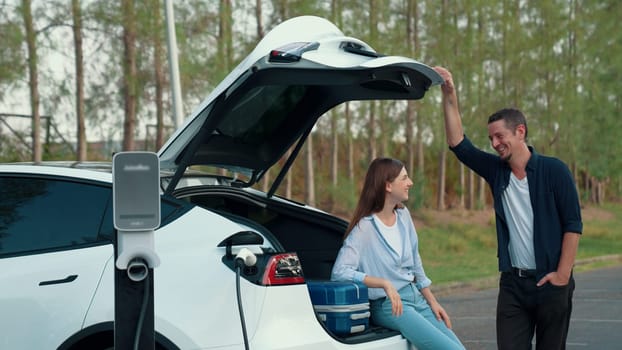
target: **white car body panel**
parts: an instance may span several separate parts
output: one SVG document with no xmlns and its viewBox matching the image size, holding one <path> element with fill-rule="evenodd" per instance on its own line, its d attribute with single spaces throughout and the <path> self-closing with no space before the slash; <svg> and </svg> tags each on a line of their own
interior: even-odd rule
<svg viewBox="0 0 622 350">
<path fill-rule="evenodd" d="M 13 173 L 20 174 L 18 173 L 52 176 L 56 176 L 74 178 L 84 180 L 90 180 L 97 181 L 108 184 L 112 184 L 112 173 L 88 170 L 80 168 L 71 168 L 63 167 L 31 165 L 26 163 L 22 164 L 16 163 L 18 164 L 3 164 L 0 169 L 0 173 Z"/>
<path fill-rule="evenodd" d="M 328 335 L 315 317 L 306 284 L 296 286 L 270 287 L 266 297 L 264 309 L 271 311 L 263 313 L 256 336 L 252 339 L 250 349 L 294 349 L 298 350 L 303 349 L 315 350 L 346 349 L 385 350 L 408 349 L 408 342 L 400 335 L 365 343 L 347 344 L 340 342 Z"/>
<path fill-rule="evenodd" d="M 0 259 L 0 279 L 3 283 L 0 289 L 0 327 L 3 331 L 0 340 L 0 349 L 49 349 L 51 344 L 59 344 L 76 331 L 82 328 L 82 323 L 99 282 L 105 264 L 112 256 L 112 244 L 96 247 L 20 257 Z M 46 285 L 38 285 L 43 281 L 61 280 L 73 275 L 77 276 L 72 282 Z"/>
</svg>

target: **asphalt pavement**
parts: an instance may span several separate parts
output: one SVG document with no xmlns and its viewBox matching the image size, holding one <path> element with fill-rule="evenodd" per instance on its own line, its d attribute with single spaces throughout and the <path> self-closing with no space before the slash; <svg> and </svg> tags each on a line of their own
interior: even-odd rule
<svg viewBox="0 0 622 350">
<path fill-rule="evenodd" d="M 616 266 L 588 271 L 575 273 L 575 280 L 576 284 L 573 301 L 573 309 L 566 349 L 571 350 L 604 349 L 622 349 L 622 266 Z M 496 349 L 495 321 L 496 301 L 498 289 L 495 287 L 482 290 L 455 290 L 450 293 L 437 297 L 451 318 L 454 330 L 468 350 L 492 350 Z"/>
</svg>

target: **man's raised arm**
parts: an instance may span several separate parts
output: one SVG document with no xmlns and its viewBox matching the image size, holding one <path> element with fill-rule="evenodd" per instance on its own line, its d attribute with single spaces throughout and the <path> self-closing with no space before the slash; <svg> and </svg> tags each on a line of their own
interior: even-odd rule
<svg viewBox="0 0 622 350">
<path fill-rule="evenodd" d="M 445 125 L 447 141 L 450 147 L 455 147 L 463 140 L 464 136 L 461 120 L 456 91 L 451 73 L 445 68 L 438 66 L 433 68 L 442 77 L 444 82 L 441 86 L 442 94 L 442 100 L 444 113 Z"/>
</svg>

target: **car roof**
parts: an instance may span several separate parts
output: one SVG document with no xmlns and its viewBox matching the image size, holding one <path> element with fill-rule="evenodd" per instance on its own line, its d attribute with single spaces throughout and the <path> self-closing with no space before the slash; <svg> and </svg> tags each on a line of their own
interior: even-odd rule
<svg viewBox="0 0 622 350">
<path fill-rule="evenodd" d="M 36 163 L 32 162 L 10 163 L 0 163 L 0 173 L 8 174 L 12 173 L 17 174 L 41 175 L 65 177 L 90 180 L 108 183 L 112 183 L 112 173 L 111 175 L 112 165 L 108 162 L 84 162 L 62 161 L 47 161 Z"/>
<path fill-rule="evenodd" d="M 158 153 L 161 169 L 176 172 L 170 185 L 173 189 L 187 167 L 195 165 L 215 166 L 243 174 L 250 179 L 246 185 L 252 185 L 289 150 L 295 147 L 290 157 L 294 157 L 320 116 L 335 106 L 347 101 L 360 100 L 406 99 L 414 100 L 422 98 L 430 86 L 442 83 L 442 79 L 432 68 L 413 59 L 397 56 L 381 56 L 361 40 L 346 36 L 335 26 L 323 18 L 312 16 L 302 16 L 285 21 L 267 34 L 256 47 L 214 90 L 195 110 Z"/>
</svg>

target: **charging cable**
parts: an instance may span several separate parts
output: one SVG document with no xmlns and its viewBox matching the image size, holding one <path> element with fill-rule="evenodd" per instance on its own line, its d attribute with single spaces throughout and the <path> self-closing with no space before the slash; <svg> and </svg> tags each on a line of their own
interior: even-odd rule
<svg viewBox="0 0 622 350">
<path fill-rule="evenodd" d="M 257 260 L 256 256 L 247 248 L 242 248 L 235 258 L 236 274 L 236 290 L 238 306 L 239 313 L 243 335 L 245 350 L 249 350 L 249 345 L 244 314 L 243 310 L 240 287 L 241 271 L 243 267 L 250 267 L 255 265 Z"/>
<path fill-rule="evenodd" d="M 145 261 L 140 258 L 135 258 L 130 261 L 127 270 L 127 275 L 129 279 L 135 282 L 139 282 L 144 281 L 143 299 L 138 320 L 136 329 L 133 350 L 139 350 L 140 334 L 142 330 L 147 308 L 149 300 L 150 280 L 148 277 L 148 267 Z"/>
</svg>

